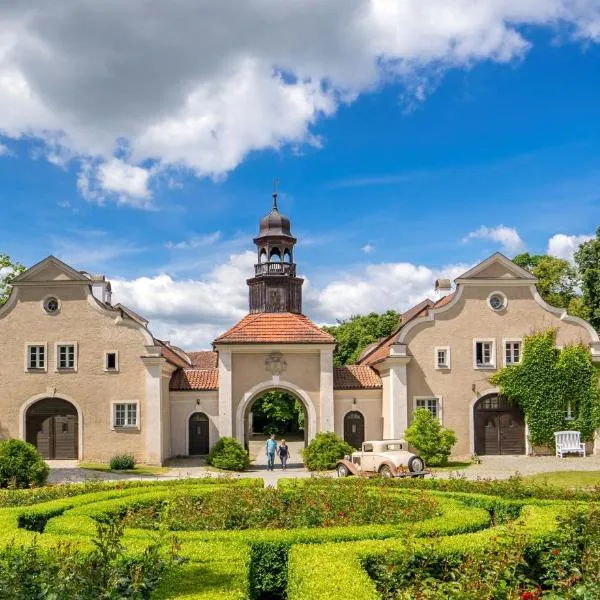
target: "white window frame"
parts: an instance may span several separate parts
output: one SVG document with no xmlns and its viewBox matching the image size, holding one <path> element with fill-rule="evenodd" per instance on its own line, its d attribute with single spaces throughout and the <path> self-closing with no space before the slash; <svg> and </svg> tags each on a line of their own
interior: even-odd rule
<svg viewBox="0 0 600 600">
<path fill-rule="evenodd" d="M 488 306 L 493 312 L 500 313 L 506 311 L 508 303 L 508 297 L 502 292 L 497 290 L 490 293 L 487 298 L 487 302 Z M 502 297 L 503 301 L 503 306 L 500 308 L 494 308 L 491 304 L 491 298 L 494 296 L 498 296 Z"/>
<path fill-rule="evenodd" d="M 55 343 L 55 372 L 77 372 L 78 364 L 78 346 L 77 342 L 65 342 L 61 341 Z M 60 354 L 59 348 L 63 346 L 73 346 L 74 352 L 74 358 L 73 367 L 63 367 L 59 366 Z"/>
<path fill-rule="evenodd" d="M 42 309 L 44 313 L 49 316 L 54 316 L 58 315 L 61 311 L 62 305 L 61 300 L 54 294 L 48 294 L 42 299 L 41 304 Z M 58 303 L 58 308 L 56 312 L 52 313 L 46 310 L 46 303 L 50 298 L 56 299 Z"/>
<path fill-rule="evenodd" d="M 118 350 L 107 350 L 104 354 L 104 372 L 112 373 L 119 372 L 119 354 Z M 115 368 L 108 368 L 107 362 L 108 354 L 115 354 Z"/>
<path fill-rule="evenodd" d="M 437 400 L 437 417 L 441 424 L 443 421 L 443 411 L 442 396 L 433 394 L 429 395 L 413 396 L 413 414 L 419 408 L 428 408 L 426 407 L 418 407 L 417 405 L 420 400 Z"/>
<path fill-rule="evenodd" d="M 523 354 L 523 338 L 504 338 L 502 343 L 503 357 L 503 363 L 504 367 L 519 364 L 522 362 Z M 507 344 L 514 344 L 519 343 L 519 362 L 507 362 L 506 357 L 506 348 Z M 513 350 L 511 346 L 511 357 L 514 357 Z"/>
<path fill-rule="evenodd" d="M 110 409 L 111 413 L 110 417 L 111 421 L 111 429 L 116 431 L 129 430 L 141 430 L 140 426 L 141 422 L 140 417 L 140 404 L 138 400 L 119 400 L 117 401 L 112 401 Z M 117 425 L 116 422 L 117 405 L 136 405 L 136 424 Z"/>
<path fill-rule="evenodd" d="M 47 342 L 27 342 L 25 345 L 25 355 L 24 368 L 25 372 L 47 372 L 48 368 L 48 346 Z M 32 367 L 30 363 L 30 347 L 44 347 L 44 367 Z"/>
<path fill-rule="evenodd" d="M 496 351 L 496 342 L 495 338 L 474 338 L 473 341 L 473 368 L 477 370 L 487 370 L 496 369 L 497 360 Z M 486 364 L 480 365 L 477 364 L 477 353 L 476 351 L 478 343 L 491 343 L 491 360 L 490 364 Z"/>
<path fill-rule="evenodd" d="M 569 400 L 567 404 L 567 409 L 566 411 L 564 420 L 567 421 L 572 421 L 576 420 L 576 416 L 573 415 L 572 406 L 572 404 L 570 400 Z"/>
<path fill-rule="evenodd" d="M 451 351 L 449 346 L 439 346 L 434 348 L 434 362 L 436 370 L 449 370 L 451 367 Z M 438 362 L 438 352 L 443 351 L 446 353 L 446 364 L 442 365 Z"/>
</svg>

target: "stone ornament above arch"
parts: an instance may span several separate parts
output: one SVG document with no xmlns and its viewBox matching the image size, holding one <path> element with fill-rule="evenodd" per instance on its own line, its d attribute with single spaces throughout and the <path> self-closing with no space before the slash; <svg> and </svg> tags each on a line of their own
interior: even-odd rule
<svg viewBox="0 0 600 600">
<path fill-rule="evenodd" d="M 317 420 L 316 410 L 310 396 L 303 390 L 291 382 L 281 380 L 275 384 L 271 379 L 259 383 L 254 386 L 244 394 L 236 410 L 235 429 L 235 436 L 241 443 L 245 443 L 245 416 L 249 406 L 256 400 L 259 395 L 266 391 L 273 390 L 282 389 L 289 392 L 297 397 L 303 404 L 307 412 L 307 422 L 306 439 L 308 443 L 316 436 Z"/>
</svg>

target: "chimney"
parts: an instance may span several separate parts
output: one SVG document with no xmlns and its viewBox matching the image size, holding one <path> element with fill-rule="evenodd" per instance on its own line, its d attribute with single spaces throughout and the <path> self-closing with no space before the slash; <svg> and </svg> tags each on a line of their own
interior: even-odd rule
<svg viewBox="0 0 600 600">
<path fill-rule="evenodd" d="M 435 294 L 436 298 L 440 298 L 450 293 L 452 288 L 450 279 L 437 279 L 435 282 Z"/>
</svg>

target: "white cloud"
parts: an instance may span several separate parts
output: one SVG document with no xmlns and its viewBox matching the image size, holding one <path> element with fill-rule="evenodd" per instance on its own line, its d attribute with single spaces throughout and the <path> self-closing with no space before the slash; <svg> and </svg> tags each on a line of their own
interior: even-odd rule
<svg viewBox="0 0 600 600">
<path fill-rule="evenodd" d="M 523 252 L 526 247 L 523 241 L 519 235 L 516 229 L 504 226 L 504 224 L 494 227 L 481 226 L 476 230 L 469 233 L 463 240 L 464 243 L 474 239 L 479 239 L 490 240 L 501 244 L 502 250 L 508 253 L 516 253 Z"/>
<path fill-rule="evenodd" d="M 0 156 L 10 157 L 14 157 L 15 153 L 6 145 L 2 143 L 0 143 Z"/>
<path fill-rule="evenodd" d="M 361 250 L 366 254 L 370 254 L 374 252 L 375 251 L 375 247 L 373 244 L 369 243 L 368 243 L 363 246 L 362 246 Z"/>
<path fill-rule="evenodd" d="M 595 237 L 591 235 L 577 235 L 555 234 L 550 238 L 548 243 L 547 254 L 574 262 L 574 254 L 582 243 Z"/>
<path fill-rule="evenodd" d="M 216 231 L 210 234 L 195 236 L 188 240 L 182 240 L 178 242 L 168 241 L 165 245 L 166 249 L 185 250 L 213 245 L 221 239 L 221 231 Z"/>
<path fill-rule="evenodd" d="M 319 118 L 334 114 L 340 104 L 353 102 L 360 94 L 376 90 L 390 80 L 401 79 L 416 102 L 422 102 L 448 68 L 467 68 L 478 61 L 506 62 L 523 57 L 532 43 L 526 38 L 534 26 L 560 28 L 574 39 L 587 41 L 600 39 L 600 10 L 597 0 L 338 0 L 191 2 L 186 0 L 131 2 L 81 0 L 75 4 L 67 0 L 18 2 L 11 0 L 0 5 L 0 131 L 5 138 L 33 138 L 43 143 L 46 158 L 61 167 L 73 160 L 84 162 L 77 186 L 88 199 L 149 206 L 151 179 L 170 169 L 191 171 L 199 176 L 219 177 L 234 169 L 252 150 L 323 143 L 311 129 Z"/>
</svg>

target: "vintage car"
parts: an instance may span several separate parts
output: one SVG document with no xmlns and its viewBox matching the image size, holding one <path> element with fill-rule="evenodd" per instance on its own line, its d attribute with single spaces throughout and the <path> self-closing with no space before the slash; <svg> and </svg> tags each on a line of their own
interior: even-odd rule
<svg viewBox="0 0 600 600">
<path fill-rule="evenodd" d="M 408 446 L 406 440 L 393 439 L 389 440 L 369 441 L 363 442 L 361 450 L 355 452 L 350 456 L 345 457 L 337 463 L 336 470 L 339 477 L 346 477 L 350 475 L 369 476 L 379 475 L 386 478 L 395 477 L 423 477 L 431 471 L 426 470 L 425 461 L 417 455 L 407 450 Z"/>
</svg>

